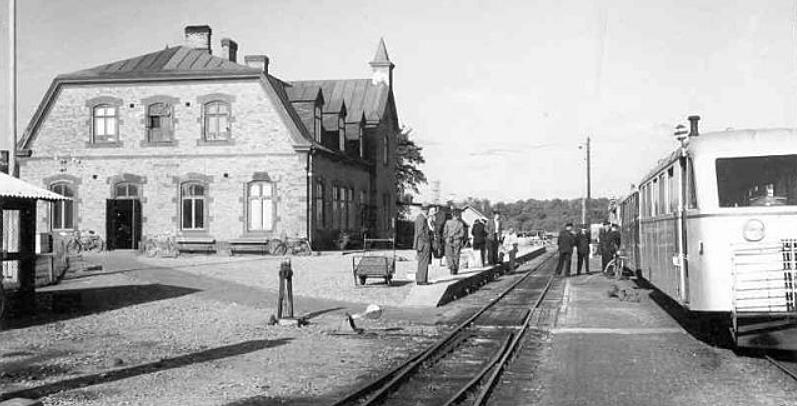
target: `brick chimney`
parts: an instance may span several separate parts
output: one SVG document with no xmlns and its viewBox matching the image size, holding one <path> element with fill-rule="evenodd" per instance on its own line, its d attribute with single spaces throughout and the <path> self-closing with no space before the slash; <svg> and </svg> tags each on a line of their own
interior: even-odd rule
<svg viewBox="0 0 797 406">
<path fill-rule="evenodd" d="M 247 66 L 261 70 L 263 73 L 268 74 L 269 58 L 265 55 L 246 55 L 244 59 Z"/>
<path fill-rule="evenodd" d="M 223 57 L 233 63 L 237 63 L 237 56 L 238 44 L 233 40 L 229 38 L 223 38 L 221 41 L 222 53 L 222 57 Z"/>
<path fill-rule="evenodd" d="M 203 50 L 210 54 L 211 54 L 211 35 L 212 31 L 210 27 L 206 25 L 196 25 L 194 26 L 186 26 L 184 31 L 185 35 L 185 46 L 199 50 Z"/>
<path fill-rule="evenodd" d="M 698 123 L 701 117 L 697 115 L 693 115 L 688 117 L 688 119 L 690 123 L 690 131 L 689 136 L 692 137 L 699 136 Z"/>
</svg>

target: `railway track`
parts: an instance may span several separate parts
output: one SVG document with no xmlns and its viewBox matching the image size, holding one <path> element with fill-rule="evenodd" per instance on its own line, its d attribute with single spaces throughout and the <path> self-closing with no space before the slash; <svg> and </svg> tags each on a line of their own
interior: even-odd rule
<svg viewBox="0 0 797 406">
<path fill-rule="evenodd" d="M 786 374 L 792 378 L 797 381 L 797 359 L 783 360 L 785 359 L 779 359 L 770 355 L 765 355 L 765 358 L 772 364 Z"/>
<path fill-rule="evenodd" d="M 535 312 L 540 305 L 555 279 L 553 255 L 549 256 L 532 269 L 528 269 L 525 274 L 439 340 L 423 351 L 336 402 L 331 406 L 398 405 L 481 405 L 485 404 L 502 371 L 516 352 Z"/>
</svg>

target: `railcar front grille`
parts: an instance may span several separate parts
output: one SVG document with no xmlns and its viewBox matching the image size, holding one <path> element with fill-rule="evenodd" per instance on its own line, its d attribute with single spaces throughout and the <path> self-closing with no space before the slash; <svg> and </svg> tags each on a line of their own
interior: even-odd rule
<svg viewBox="0 0 797 406">
<path fill-rule="evenodd" d="M 741 244 L 733 246 L 733 278 L 732 291 L 733 311 L 737 313 L 797 313 L 797 239 L 784 239 L 778 244 Z"/>
</svg>

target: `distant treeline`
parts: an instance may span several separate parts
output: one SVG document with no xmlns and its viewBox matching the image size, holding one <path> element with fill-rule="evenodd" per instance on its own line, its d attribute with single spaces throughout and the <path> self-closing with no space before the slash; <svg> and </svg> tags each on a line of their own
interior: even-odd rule
<svg viewBox="0 0 797 406">
<path fill-rule="evenodd" d="M 565 223 L 570 222 L 578 225 L 581 221 L 581 211 L 582 203 L 581 199 L 561 199 L 541 200 L 531 199 L 507 203 L 502 202 L 492 203 L 486 199 L 470 198 L 463 202 L 449 202 L 461 207 L 465 205 L 469 205 L 476 208 L 489 216 L 493 209 L 498 209 L 506 220 L 506 226 L 511 227 L 518 232 L 543 229 L 549 232 L 559 231 Z M 609 198 L 592 198 L 590 202 L 587 213 L 589 223 L 599 223 L 607 218 Z"/>
</svg>

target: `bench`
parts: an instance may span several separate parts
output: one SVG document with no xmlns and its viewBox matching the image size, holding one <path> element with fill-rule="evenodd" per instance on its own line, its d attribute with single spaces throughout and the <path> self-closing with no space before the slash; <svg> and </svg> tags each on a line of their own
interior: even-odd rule
<svg viewBox="0 0 797 406">
<path fill-rule="evenodd" d="M 175 239 L 177 249 L 181 252 L 216 252 L 216 240 L 211 237 L 202 237 L 180 236 Z"/>
<path fill-rule="evenodd" d="M 265 255 L 269 253 L 268 247 L 269 239 L 265 238 L 240 238 L 238 239 L 232 239 L 228 241 L 230 253 L 233 255 L 237 252 L 244 253 L 251 253 Z"/>
</svg>

